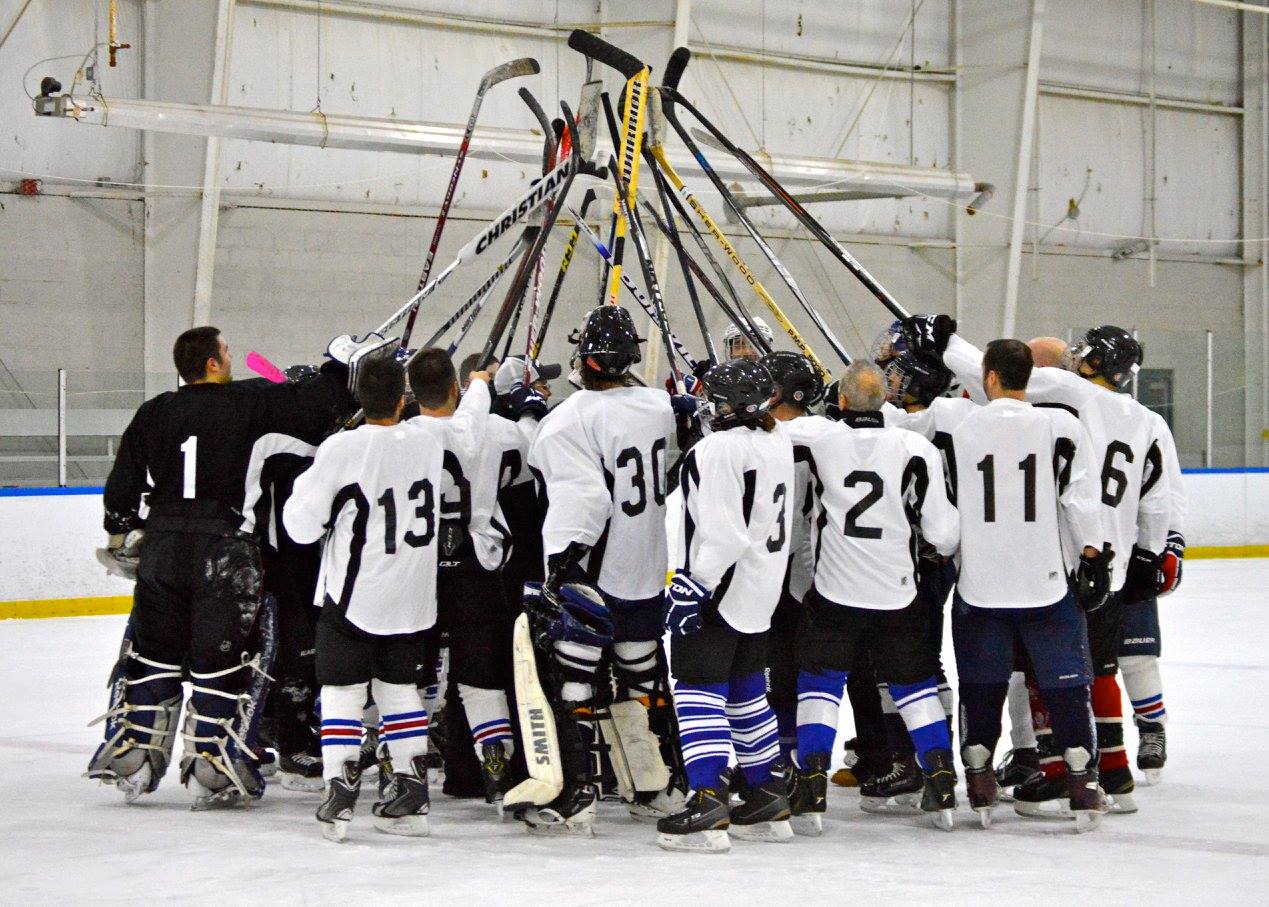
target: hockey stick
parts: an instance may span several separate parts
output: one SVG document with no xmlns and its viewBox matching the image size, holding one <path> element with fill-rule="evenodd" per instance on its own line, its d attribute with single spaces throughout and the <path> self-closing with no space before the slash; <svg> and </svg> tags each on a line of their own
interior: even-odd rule
<svg viewBox="0 0 1269 907">
<path fill-rule="evenodd" d="M 566 243 L 559 270 L 557 274 L 549 297 L 542 315 L 541 323 L 536 331 L 529 353 L 529 358 L 534 361 L 539 357 L 545 337 L 553 316 L 565 277 L 570 267 L 582 227 L 582 221 L 585 217 L 589 207 L 597 197 L 592 187 L 584 195 L 579 214 L 575 215 L 578 219 L 570 233 Z"/>
<path fill-rule="evenodd" d="M 492 293 L 493 287 L 491 286 L 468 316 L 461 327 L 458 335 L 449 345 L 447 349 L 448 354 L 452 357 L 474 325 L 484 305 Z M 534 224 L 526 228 L 521 240 L 521 245 L 527 243 L 531 244 L 536 235 L 539 228 Z M 509 268 L 511 259 L 515 257 L 514 253 L 506 262 Z"/>
<path fill-rule="evenodd" d="M 536 74 L 541 70 L 536 59 L 525 57 L 497 66 L 485 73 L 480 82 L 456 157 L 442 205 L 439 211 L 422 272 L 415 293 L 422 290 L 427 284 L 464 164 L 485 94 L 494 86 L 511 78 Z M 417 303 L 410 312 L 402 337 L 402 346 L 406 346 L 412 333 L 418 309 Z"/>
<path fill-rule="evenodd" d="M 678 119 L 676 105 L 680 101 L 695 115 L 699 116 L 691 105 L 682 99 L 676 89 L 691 55 L 687 48 L 681 47 L 674 51 L 667 66 L 661 93 L 661 108 L 667 121 L 673 128 L 729 208 L 780 276 L 801 307 L 844 364 L 850 364 L 850 356 L 819 313 L 805 297 L 793 276 L 783 264 L 738 203 L 724 182 L 704 156 L 691 136 Z"/>
<path fill-rule="evenodd" d="M 707 131 L 692 130 L 702 143 L 730 154 L 742 163 L 787 210 L 857 278 L 887 309 L 895 318 L 903 319 L 910 315 L 897 301 L 864 267 L 851 253 L 832 237 L 831 233 L 768 172 L 748 153 L 736 146 L 693 106 L 676 93 L 676 103 L 685 107 L 700 121 Z"/>
<path fill-rule="evenodd" d="M 588 57 L 618 70 L 626 79 L 622 131 L 616 164 L 620 177 L 620 183 L 625 186 L 627 209 L 632 210 L 637 204 L 637 183 L 641 145 L 643 141 L 644 119 L 650 80 L 650 69 L 635 57 L 591 33 L 579 29 L 572 32 L 568 41 L 569 46 Z M 620 212 L 620 202 L 614 199 L 614 213 L 617 217 L 617 225 L 613 242 L 614 262 L 609 276 L 608 299 L 615 304 L 624 254 L 624 242 L 628 226 L 624 217 Z"/>
<path fill-rule="evenodd" d="M 254 351 L 247 353 L 246 362 L 247 367 L 261 376 L 273 383 L 285 383 L 287 379 L 285 374 L 275 365 L 260 353 Z"/>
<path fill-rule="evenodd" d="M 493 273 L 426 342 L 421 348 L 434 347 L 449 329 L 474 307 L 477 313 L 485 300 L 495 287 L 527 241 L 531 241 L 537 227 L 529 226 L 516 241 L 508 255 L 497 267 Z M 464 328 L 469 325 L 465 321 Z"/>
</svg>

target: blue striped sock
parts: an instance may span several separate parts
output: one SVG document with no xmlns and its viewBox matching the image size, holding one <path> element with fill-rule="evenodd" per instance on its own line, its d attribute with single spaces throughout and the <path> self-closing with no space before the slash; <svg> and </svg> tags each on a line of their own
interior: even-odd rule
<svg viewBox="0 0 1269 907">
<path fill-rule="evenodd" d="M 693 790 L 715 787 L 726 770 L 731 752 L 728 723 L 725 709 L 729 684 L 697 684 L 677 682 L 673 689 L 675 709 L 678 720 L 681 751 L 689 783 Z"/>
<path fill-rule="evenodd" d="M 913 684 L 886 684 L 912 740 L 919 763 L 923 768 L 927 766 L 926 753 L 936 749 L 951 749 L 951 738 L 942 704 L 939 697 L 939 684 L 934 675 L 924 680 Z"/>
<path fill-rule="evenodd" d="M 767 700 L 765 676 L 760 672 L 741 678 L 732 678 L 726 708 L 726 715 L 731 727 L 731 735 L 738 761 L 750 785 L 762 784 L 771 778 L 771 769 L 780 757 L 779 736 L 775 715 Z"/>
<path fill-rule="evenodd" d="M 804 765 L 807 757 L 813 754 L 826 754 L 832 752 L 841 700 L 847 678 L 846 671 L 811 671 L 803 669 L 799 674 L 797 682 L 798 701 L 797 714 L 797 736 L 799 761 Z"/>
</svg>

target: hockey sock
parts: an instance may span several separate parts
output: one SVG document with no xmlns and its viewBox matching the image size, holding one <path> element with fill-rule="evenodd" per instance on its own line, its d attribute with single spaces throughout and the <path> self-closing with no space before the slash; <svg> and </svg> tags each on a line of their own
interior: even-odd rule
<svg viewBox="0 0 1269 907">
<path fill-rule="evenodd" d="M 730 742 L 730 731 L 726 711 L 728 683 L 698 684 L 679 681 L 674 685 L 674 701 L 679 727 L 681 752 L 689 784 L 695 790 L 715 787 L 727 768 L 732 749 Z"/>
<path fill-rule="evenodd" d="M 502 742 L 504 750 L 509 753 L 514 751 L 514 743 L 510 721 L 510 714 L 506 691 L 476 687 L 459 683 L 458 690 L 469 721 L 476 754 L 480 756 L 483 746 Z"/>
<path fill-rule="evenodd" d="M 613 671 L 618 687 L 618 699 L 623 700 L 641 698 L 649 702 L 656 691 L 659 672 L 658 645 L 657 641 L 646 641 L 634 642 L 625 641 L 613 643 Z"/>
<path fill-rule="evenodd" d="M 1036 748 L 1037 744 L 1032 712 L 1024 674 L 1020 671 L 1014 671 L 1010 678 L 1007 698 L 1010 721 L 1012 747 L 1016 749 Z"/>
<path fill-rule="evenodd" d="M 1044 775 L 1049 778 L 1061 777 L 1065 775 L 1067 767 L 1062 755 L 1063 749 L 1056 744 L 1051 715 L 1045 699 L 1046 693 L 1042 693 L 1035 677 L 1028 674 L 1025 678 L 1025 689 L 1033 734 L 1038 755 L 1039 766 Z"/>
<path fill-rule="evenodd" d="M 919 763 L 923 768 L 927 767 L 926 754 L 932 750 L 941 749 L 951 750 L 951 738 L 940 699 L 937 678 L 932 675 L 926 680 L 911 684 L 888 684 L 888 690 L 896 705 L 913 743 Z"/>
<path fill-rule="evenodd" d="M 915 754 L 915 749 L 907 728 L 887 684 L 878 682 L 877 686 L 883 715 L 883 723 L 888 751 L 893 759 L 904 759 Z"/>
<path fill-rule="evenodd" d="M 1008 682 L 980 684 L 962 682 L 959 686 L 960 712 L 960 735 L 962 749 L 975 745 L 981 745 L 993 754 L 1001 732 L 1002 711 L 1007 694 Z"/>
<path fill-rule="evenodd" d="M 442 648 L 437 653 L 434 666 L 435 680 L 418 691 L 424 708 L 429 715 L 437 713 L 443 704 L 441 694 L 446 678 L 448 662 L 447 656 L 448 648 Z"/>
<path fill-rule="evenodd" d="M 749 784 L 757 786 L 769 780 L 774 766 L 780 755 L 778 731 L 775 716 L 766 697 L 766 682 L 764 673 L 755 673 L 744 677 L 735 677 L 730 680 L 726 711 L 731 728 L 731 736 L 738 761 Z"/>
<path fill-rule="evenodd" d="M 1134 655 L 1120 657 L 1120 668 L 1123 678 L 1124 686 L 1133 707 L 1135 718 L 1138 722 L 1143 720 L 1166 724 L 1168 715 L 1164 704 L 1161 679 L 1157 655 Z"/>
<path fill-rule="evenodd" d="M 1115 675 L 1104 675 L 1095 677 L 1091 694 L 1093 713 L 1096 717 L 1097 735 L 1097 749 L 1100 755 L 1099 770 L 1103 773 L 1129 766 L 1125 748 L 1121 692 Z"/>
<path fill-rule="evenodd" d="M 944 671 L 941 667 L 936 674 L 938 685 L 938 697 L 950 732 L 955 711 L 953 690 Z"/>
<path fill-rule="evenodd" d="M 409 771 L 412 759 L 427 752 L 429 718 L 414 684 L 399 684 L 387 683 L 377 679 L 372 682 L 373 693 L 380 710 L 380 739 L 387 744 L 389 754 L 396 772 Z"/>
<path fill-rule="evenodd" d="M 831 752 L 836 733 L 837 723 L 841 700 L 847 679 L 846 673 L 839 671 L 812 671 L 802 668 L 797 677 L 797 701 L 795 724 L 796 743 L 800 763 L 813 754 L 826 754 Z M 781 729 L 782 738 L 785 732 Z"/>
<path fill-rule="evenodd" d="M 1042 691 L 1052 726 L 1053 749 L 1058 753 L 1065 753 L 1068 749 L 1081 747 L 1090 753 L 1096 752 L 1092 727 L 1089 691 L 1087 687 L 1047 688 Z"/>
<path fill-rule="evenodd" d="M 861 771 L 883 774 L 890 770 L 892 760 L 886 740 L 880 696 L 875 683 L 870 661 L 866 658 L 856 658 L 856 663 L 847 680 L 846 688 L 854 718 L 856 745 L 855 751 L 859 759 Z"/>
<path fill-rule="evenodd" d="M 363 710 L 366 700 L 366 683 L 342 686 L 323 685 L 320 696 L 321 740 L 323 759 L 323 778 L 328 781 L 341 775 L 344 762 L 358 760 L 362 740 L 363 724 Z"/>
</svg>

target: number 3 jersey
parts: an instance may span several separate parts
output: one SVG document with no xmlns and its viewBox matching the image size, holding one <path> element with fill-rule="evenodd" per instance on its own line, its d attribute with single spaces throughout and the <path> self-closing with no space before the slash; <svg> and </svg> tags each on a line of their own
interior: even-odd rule
<svg viewBox="0 0 1269 907">
<path fill-rule="evenodd" d="M 732 628 L 743 633 L 761 633 L 769 629 L 771 616 L 780 598 L 791 546 L 794 488 L 793 446 L 785 429 L 778 423 L 772 432 L 744 426 L 711 433 L 695 445 L 685 458 L 680 472 L 683 497 L 683 533 L 675 564 L 711 592 L 711 602 Z"/>
<path fill-rule="evenodd" d="M 605 595 L 627 600 L 643 600 L 663 593 L 668 560 L 665 525 L 666 453 L 674 424 L 670 400 L 665 391 L 635 386 L 601 391 L 578 390 L 546 416 L 529 451 L 529 465 L 539 476 L 548 502 L 542 532 L 545 558 L 561 553 L 574 541 L 591 547 L 587 569 Z"/>
<path fill-rule="evenodd" d="M 896 428 L 833 426 L 805 444 L 813 484 L 815 540 L 814 588 L 822 597 L 842 606 L 894 611 L 908 606 L 916 595 L 917 526 L 923 539 L 945 557 L 956 550 L 959 534 L 957 511 L 948 501 L 939 455 L 933 445 L 915 433 Z"/>
<path fill-rule="evenodd" d="M 313 465 L 297 479 L 283 515 L 285 528 L 296 541 L 306 544 L 326 535 L 315 603 L 327 607 L 334 605 L 354 628 L 376 635 L 415 633 L 428 629 L 436 622 L 437 537 L 446 448 L 470 457 L 483 445 L 490 400 L 484 382 L 473 382 L 453 416 L 447 419 L 420 417 L 392 426 L 367 425 L 330 437 L 319 447 Z"/>
</svg>

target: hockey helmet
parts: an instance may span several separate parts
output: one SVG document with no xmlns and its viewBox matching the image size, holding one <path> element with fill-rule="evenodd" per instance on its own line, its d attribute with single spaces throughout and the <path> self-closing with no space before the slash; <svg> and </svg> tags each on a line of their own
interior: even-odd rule
<svg viewBox="0 0 1269 907">
<path fill-rule="evenodd" d="M 708 402 L 712 412 L 710 423 L 713 428 L 720 429 L 755 423 L 768 412 L 776 386 L 769 371 L 762 364 L 746 359 L 736 359 L 713 367 L 704 375 L 702 394 Z"/>
<path fill-rule="evenodd" d="M 903 324 L 901 320 L 895 320 L 885 329 L 877 335 L 870 350 L 871 357 L 876 364 L 884 368 L 888 362 L 908 350 L 908 342 L 903 330 Z"/>
<path fill-rule="evenodd" d="M 727 327 L 722 338 L 726 354 L 728 359 L 737 358 L 733 350 L 733 345 L 738 342 L 743 342 L 752 349 L 755 358 L 762 352 L 753 347 L 745 333 L 735 322 L 730 322 Z M 774 341 L 774 334 L 764 320 L 757 316 L 753 316 L 748 319 L 749 333 L 755 334 L 770 348 Z"/>
<path fill-rule="evenodd" d="M 577 346 L 575 356 L 578 367 L 589 371 L 605 379 L 617 380 L 623 378 L 631 367 L 641 360 L 639 345 L 643 338 L 639 337 L 633 320 L 628 310 L 618 305 L 603 304 L 588 312 L 573 339 Z"/>
<path fill-rule="evenodd" d="M 1143 359 L 1143 347 L 1129 331 L 1113 325 L 1103 325 L 1089 330 L 1081 341 L 1072 351 L 1072 357 L 1078 371 L 1086 377 L 1100 377 L 1116 389 L 1123 389 L 1138 371 Z"/>
<path fill-rule="evenodd" d="M 907 350 L 886 361 L 883 366 L 886 379 L 888 401 L 896 406 L 915 404 L 927 406 L 936 398 L 946 393 L 952 383 L 953 374 L 941 361 L 929 356 L 923 356 Z"/>
<path fill-rule="evenodd" d="M 797 405 L 805 409 L 818 404 L 824 397 L 825 387 L 821 374 L 804 355 L 790 351 L 779 351 L 768 354 L 758 361 L 767 369 L 780 393 L 779 402 Z"/>
</svg>

